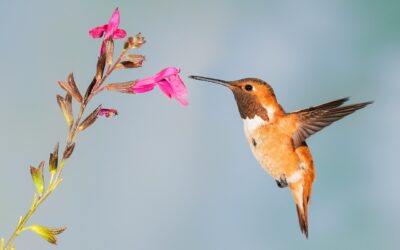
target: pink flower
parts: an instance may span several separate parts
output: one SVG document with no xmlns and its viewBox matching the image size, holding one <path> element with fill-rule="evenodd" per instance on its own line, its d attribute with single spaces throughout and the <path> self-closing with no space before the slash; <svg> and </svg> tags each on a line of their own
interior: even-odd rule
<svg viewBox="0 0 400 250">
<path fill-rule="evenodd" d="M 89 35 L 93 38 L 100 38 L 104 36 L 101 51 L 102 55 L 105 51 L 105 45 L 104 41 L 111 38 L 112 39 L 120 39 L 126 37 L 127 33 L 124 29 L 119 29 L 120 17 L 119 11 L 118 8 L 116 8 L 108 23 L 104 25 L 93 28 L 89 31 Z"/>
<path fill-rule="evenodd" d="M 136 83 L 132 88 L 133 93 L 142 93 L 151 91 L 157 84 L 161 90 L 170 98 L 174 98 L 178 101 L 183 105 L 188 105 L 188 102 L 184 99 L 188 94 L 185 86 L 179 75 L 180 70 L 177 68 L 170 67 L 163 70 L 157 74 L 151 77 L 146 78 L 136 81 Z"/>
<path fill-rule="evenodd" d="M 105 116 L 106 118 L 110 118 L 109 117 L 118 115 L 118 111 L 115 109 L 109 109 L 103 108 L 105 109 L 100 109 L 100 110 L 97 115 L 100 116 Z"/>
</svg>

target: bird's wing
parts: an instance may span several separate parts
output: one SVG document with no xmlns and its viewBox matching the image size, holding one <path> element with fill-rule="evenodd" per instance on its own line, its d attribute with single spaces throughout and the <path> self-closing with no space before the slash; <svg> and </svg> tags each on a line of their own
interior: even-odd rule
<svg viewBox="0 0 400 250">
<path fill-rule="evenodd" d="M 334 122 L 354 112 L 359 109 L 363 108 L 373 102 L 367 102 L 354 104 L 345 106 L 340 106 L 349 99 L 348 98 L 344 98 L 333 101 L 317 106 L 293 112 L 288 114 L 288 117 L 295 116 L 296 120 L 295 129 L 292 137 L 295 149 L 303 143 L 308 137 Z"/>
</svg>

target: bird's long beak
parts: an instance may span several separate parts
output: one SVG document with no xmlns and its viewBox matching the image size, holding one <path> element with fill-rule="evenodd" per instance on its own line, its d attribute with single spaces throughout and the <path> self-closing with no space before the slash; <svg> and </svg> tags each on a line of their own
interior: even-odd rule
<svg viewBox="0 0 400 250">
<path fill-rule="evenodd" d="M 211 78 L 199 76 L 195 76 L 192 75 L 188 77 L 196 80 L 205 81 L 206 81 L 214 83 L 225 86 L 229 88 L 233 87 L 232 86 L 232 84 L 228 81 L 227 81 Z"/>
</svg>

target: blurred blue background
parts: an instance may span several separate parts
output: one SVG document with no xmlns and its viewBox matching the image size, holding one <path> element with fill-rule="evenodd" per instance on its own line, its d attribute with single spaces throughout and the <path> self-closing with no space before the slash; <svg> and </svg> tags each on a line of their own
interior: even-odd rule
<svg viewBox="0 0 400 250">
<path fill-rule="evenodd" d="M 400 58 L 400 1 L 134 1 L 10 1 L 0 0 L 1 58 L 0 64 L 1 80 L 0 104 L 2 108 L 0 136 L 0 235 L 7 238 L 14 228 L 19 216 L 25 213 L 30 204 L 34 190 L 28 167 L 45 159 L 57 141 L 64 142 L 67 129 L 55 100 L 55 95 L 62 93 L 56 82 L 72 71 L 80 88 L 85 89 L 93 75 L 101 41 L 87 36 L 88 29 L 107 22 L 115 7 L 120 6 L 121 26 L 131 35 L 142 32 L 148 42 L 137 52 L 147 56 L 144 68 L 113 74 L 111 82 L 130 80 L 152 75 L 167 66 L 179 66 L 190 94 L 188 108 L 166 98 L 160 90 L 140 95 L 102 94 L 92 103 L 93 107 L 100 103 L 119 110 L 120 115 L 111 119 L 99 119 L 95 125 L 79 136 L 74 155 L 65 168 L 64 181 L 53 196 L 45 202 L 30 222 L 51 226 L 67 226 L 68 230 L 59 237 L 59 245 L 55 248 L 32 233 L 24 233 L 16 242 L 17 249 L 170 249 L 178 250 L 229 249 L 398 249 L 400 242 L 399 152 Z M 374 104 L 330 126 L 308 140 L 315 162 L 317 174 L 309 214 L 310 240 L 305 240 L 299 229 L 294 203 L 287 189 L 278 189 L 275 183 L 261 168 L 253 157 L 243 134 L 242 124 L 232 94 L 225 88 L 187 79 L 192 74 L 232 80 L 250 76 L 264 79 L 272 85 L 282 106 L 289 111 L 314 105 L 337 98 L 351 96 L 351 102 L 374 100 Z"/>
</svg>

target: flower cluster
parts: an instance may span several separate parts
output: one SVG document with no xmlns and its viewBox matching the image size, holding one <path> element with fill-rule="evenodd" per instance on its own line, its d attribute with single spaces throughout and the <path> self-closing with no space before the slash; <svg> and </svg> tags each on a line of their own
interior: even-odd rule
<svg viewBox="0 0 400 250">
<path fill-rule="evenodd" d="M 147 78 L 132 81 L 129 83 L 113 83 L 103 87 L 99 90 L 101 91 L 105 89 L 112 91 L 118 91 L 124 93 L 144 93 L 153 90 L 156 85 L 170 98 L 174 98 L 183 105 L 189 105 L 185 98 L 188 94 L 185 86 L 179 75 L 180 70 L 178 68 L 170 67 L 165 69 L 164 69 L 155 75 Z M 100 55 L 107 53 L 107 41 L 114 39 L 126 38 L 126 31 L 119 28 L 120 20 L 120 15 L 117 7 L 107 24 L 93 28 L 88 33 L 94 38 L 103 38 L 102 47 L 101 45 Z M 142 67 L 144 56 L 130 54 L 132 55 L 125 55 L 125 58 L 116 66 L 118 69 Z M 130 38 L 131 47 L 136 48 L 140 47 L 144 40 L 139 33 L 135 38 Z"/>
</svg>

